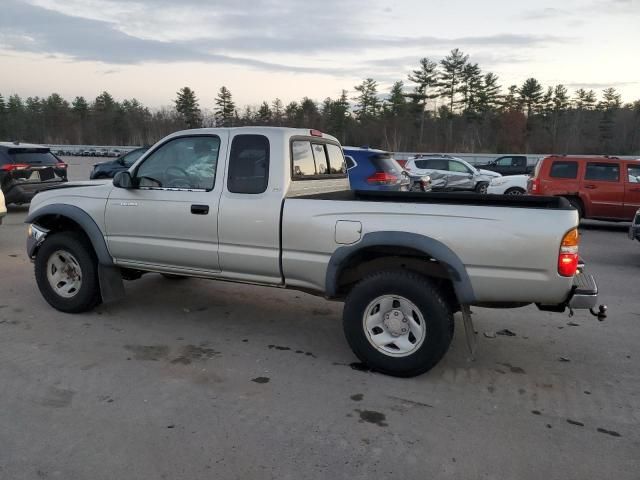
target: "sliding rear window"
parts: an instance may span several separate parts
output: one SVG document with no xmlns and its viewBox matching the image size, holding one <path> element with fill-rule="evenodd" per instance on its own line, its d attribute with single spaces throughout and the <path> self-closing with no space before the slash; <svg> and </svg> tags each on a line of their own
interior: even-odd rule
<svg viewBox="0 0 640 480">
<path fill-rule="evenodd" d="M 341 178 L 346 177 L 346 170 L 344 157 L 341 148 L 334 144 L 314 138 L 315 139 L 294 139 L 291 143 L 292 178 L 295 180 L 306 179 Z"/>
<path fill-rule="evenodd" d="M 18 164 L 23 164 L 35 166 L 49 166 L 58 164 L 58 159 L 47 149 L 9 149 L 8 155 L 12 162 Z"/>
</svg>

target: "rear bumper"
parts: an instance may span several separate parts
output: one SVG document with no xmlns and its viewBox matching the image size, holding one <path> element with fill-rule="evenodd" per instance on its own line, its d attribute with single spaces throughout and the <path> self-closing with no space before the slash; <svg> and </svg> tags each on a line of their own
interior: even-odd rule
<svg viewBox="0 0 640 480">
<path fill-rule="evenodd" d="M 538 308 L 543 311 L 548 311 L 562 313 L 568 308 L 571 310 L 585 309 L 589 310 L 593 313 L 594 308 L 599 307 L 601 312 L 606 311 L 606 306 L 598 306 L 598 289 L 597 284 L 593 276 L 587 273 L 581 268 L 573 279 L 573 284 L 570 292 L 567 298 L 563 303 L 556 305 L 551 305 L 537 304 Z M 603 314 L 602 318 L 607 316 Z"/>
<path fill-rule="evenodd" d="M 572 309 L 591 309 L 597 307 L 598 297 L 598 288 L 595 280 L 593 276 L 589 274 L 581 272 L 574 276 L 572 291 L 567 305 Z"/>
<path fill-rule="evenodd" d="M 54 181 L 43 182 L 23 183 L 22 184 L 16 183 L 10 184 L 4 187 L 5 200 L 7 204 L 14 203 L 29 203 L 35 195 L 42 189 L 54 185 L 66 182 L 66 180 L 56 180 Z"/>
</svg>

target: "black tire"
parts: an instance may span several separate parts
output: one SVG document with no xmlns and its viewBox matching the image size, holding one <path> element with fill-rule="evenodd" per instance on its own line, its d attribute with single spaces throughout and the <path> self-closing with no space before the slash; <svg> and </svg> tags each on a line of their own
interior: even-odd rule
<svg viewBox="0 0 640 480">
<path fill-rule="evenodd" d="M 584 207 L 581 200 L 579 198 L 573 197 L 565 197 L 569 202 L 578 212 L 579 218 L 580 220 L 584 218 Z"/>
<path fill-rule="evenodd" d="M 526 191 L 523 189 L 519 187 L 511 187 L 504 192 L 505 195 L 522 195 L 526 194 Z"/>
<path fill-rule="evenodd" d="M 100 303 L 101 299 L 97 268 L 97 260 L 92 247 L 86 238 L 80 234 L 68 232 L 50 234 L 38 250 L 35 260 L 35 275 L 38 287 L 45 300 L 57 310 L 68 313 L 78 313 L 90 310 Z M 50 284 L 47 275 L 47 264 L 50 257 L 57 251 L 69 252 L 77 261 L 81 271 L 82 283 L 72 298 L 66 298 L 59 295 Z"/>
<path fill-rule="evenodd" d="M 185 280 L 189 278 L 190 277 L 173 274 L 170 274 L 162 273 L 161 275 L 165 278 L 169 280 Z"/>
<path fill-rule="evenodd" d="M 475 192 L 479 194 L 486 194 L 489 184 L 485 182 L 481 182 L 476 185 Z"/>
<path fill-rule="evenodd" d="M 437 364 L 446 353 L 451 343 L 453 332 L 453 315 L 442 293 L 429 279 L 413 272 L 399 270 L 376 273 L 360 281 L 351 291 L 346 299 L 343 314 L 343 326 L 346 339 L 355 355 L 370 368 L 385 374 L 400 377 L 411 377 L 427 372 Z M 369 304 L 382 295 L 399 295 L 409 300 L 419 309 L 425 321 L 426 335 L 422 343 L 413 353 L 400 357 L 385 354 L 371 344 L 364 326 L 364 315 Z"/>
</svg>

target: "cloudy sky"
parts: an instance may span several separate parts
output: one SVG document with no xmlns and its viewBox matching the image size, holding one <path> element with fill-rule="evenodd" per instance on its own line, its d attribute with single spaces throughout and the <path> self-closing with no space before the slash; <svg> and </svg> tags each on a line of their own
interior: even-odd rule
<svg viewBox="0 0 640 480">
<path fill-rule="evenodd" d="M 571 89 L 616 87 L 627 101 L 640 99 L 640 0 L 580 0 L 521 2 L 510 0 L 351 0 L 300 1 L 290 0 L 2 0 L 0 11 L 0 94 L 45 95 L 55 91 L 70 99 L 77 94 L 92 98 L 105 89 L 119 99 L 135 97 L 153 107 L 170 104 L 178 88 L 187 85 L 195 89 L 203 107 L 211 107 L 218 88 L 226 84 L 240 106 L 278 97 L 287 102 L 306 95 L 318 100 L 338 96 L 342 88 L 350 90 L 365 77 L 377 78 L 384 90 L 395 80 L 403 80 L 423 56 L 439 61 L 452 48 L 459 47 L 485 70 L 496 72 L 505 88 L 532 75 L 546 85 L 563 83 Z"/>
</svg>

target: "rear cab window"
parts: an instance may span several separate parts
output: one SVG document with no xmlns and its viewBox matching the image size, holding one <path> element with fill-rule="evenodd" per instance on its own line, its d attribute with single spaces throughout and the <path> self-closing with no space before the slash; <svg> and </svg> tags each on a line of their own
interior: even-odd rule
<svg viewBox="0 0 640 480">
<path fill-rule="evenodd" d="M 571 179 L 577 179 L 578 167 L 578 163 L 574 161 L 553 161 L 551 167 L 549 176 L 552 178 Z"/>
<path fill-rule="evenodd" d="M 616 163 L 605 163 L 589 162 L 586 167 L 584 179 L 592 181 L 598 181 L 619 182 L 620 178 L 620 166 Z"/>
<path fill-rule="evenodd" d="M 291 142 L 291 177 L 295 180 L 333 178 L 346 178 L 346 165 L 344 156 L 340 147 L 328 141 L 324 141 L 317 138 L 310 139 L 302 138 L 294 138 Z"/>
</svg>

